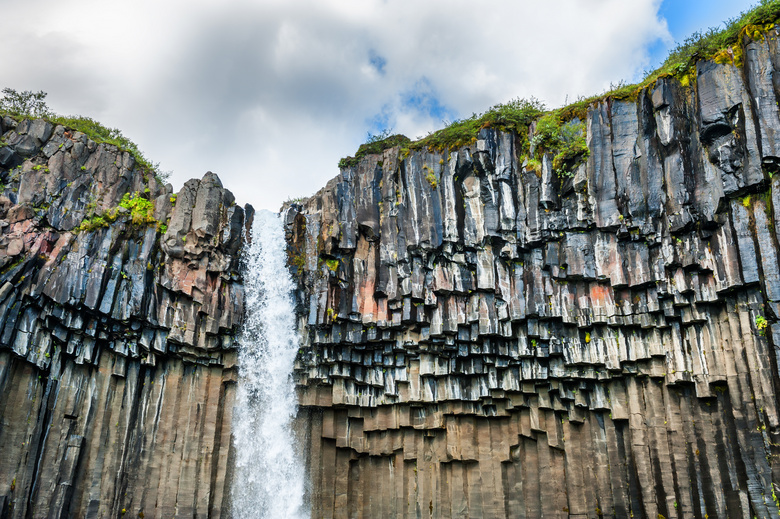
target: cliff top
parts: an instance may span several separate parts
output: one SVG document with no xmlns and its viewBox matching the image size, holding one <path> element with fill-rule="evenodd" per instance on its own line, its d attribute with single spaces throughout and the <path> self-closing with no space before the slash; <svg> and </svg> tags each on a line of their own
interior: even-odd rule
<svg viewBox="0 0 780 519">
<path fill-rule="evenodd" d="M 121 151 L 129 152 L 135 160 L 136 165 L 148 172 L 152 172 L 157 179 L 159 184 L 164 184 L 170 173 L 160 171 L 159 163 L 154 163 L 144 155 L 135 142 L 127 138 L 118 128 L 110 128 L 89 117 L 78 115 L 64 116 L 54 113 L 47 105 L 45 101 L 47 93 L 42 91 L 35 92 L 29 91 L 18 92 L 8 87 L 2 89 L 3 96 L 0 100 L 0 117 L 10 117 L 20 123 L 24 118 L 37 119 L 42 119 L 56 126 L 61 124 L 66 130 L 84 133 L 91 140 L 98 144 L 104 143 L 114 145 Z M 0 141 L 0 146 L 4 145 L 5 141 Z"/>
<path fill-rule="evenodd" d="M 611 99 L 634 99 L 644 90 L 660 79 L 668 77 L 676 78 L 685 87 L 695 80 L 697 62 L 711 60 L 721 64 L 729 63 L 741 67 L 744 44 L 751 40 L 763 39 L 768 30 L 780 21 L 780 0 L 761 0 L 753 8 L 726 22 L 723 29 L 711 28 L 705 32 L 696 32 L 674 48 L 659 68 L 647 74 L 643 80 L 634 84 L 621 83 L 615 88 L 597 95 L 580 98 L 573 103 L 551 111 L 545 111 L 545 105 L 535 98 L 525 99 L 519 98 L 493 106 L 483 113 L 459 120 L 416 141 L 411 140 L 403 135 L 390 135 L 386 132 L 370 137 L 367 142 L 359 147 L 355 155 L 342 158 L 338 164 L 341 169 L 356 166 L 361 158 L 370 154 L 377 154 L 391 147 L 401 146 L 402 150 L 427 148 L 436 151 L 456 149 L 476 142 L 479 130 L 490 127 L 517 133 L 522 149 L 530 161 L 538 161 L 539 157 L 528 138 L 529 126 L 539 120 L 546 135 L 537 139 L 537 144 L 544 144 L 543 148 L 558 151 L 558 170 L 568 160 L 570 173 L 574 162 L 586 158 L 587 150 L 583 135 L 577 136 L 564 123 L 573 120 L 575 125 L 584 120 L 588 106 Z"/>
</svg>

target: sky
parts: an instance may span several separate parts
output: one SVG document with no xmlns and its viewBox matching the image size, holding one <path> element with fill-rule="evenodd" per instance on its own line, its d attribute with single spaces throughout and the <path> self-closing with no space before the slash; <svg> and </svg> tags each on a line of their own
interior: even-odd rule
<svg viewBox="0 0 780 519">
<path fill-rule="evenodd" d="M 363 0 L 71 0 L 1 0 L 5 47 L 0 55 L 1 87 L 47 92 L 49 107 L 62 115 L 85 115 L 120 130 L 169 176 L 177 191 L 186 180 L 214 171 L 239 202 L 275 211 L 288 198 L 310 196 L 338 173 L 338 159 L 352 154 L 368 136 L 387 130 L 417 139 L 450 122 L 518 97 L 539 99 L 550 109 L 606 90 L 613 84 L 636 81 L 661 63 L 671 48 L 695 31 L 717 26 L 748 8 L 755 2 L 736 0 Z"/>
</svg>

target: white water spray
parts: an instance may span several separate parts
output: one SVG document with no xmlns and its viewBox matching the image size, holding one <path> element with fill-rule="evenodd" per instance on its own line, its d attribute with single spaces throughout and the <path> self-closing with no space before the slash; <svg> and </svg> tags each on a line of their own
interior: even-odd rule
<svg viewBox="0 0 780 519">
<path fill-rule="evenodd" d="M 296 451 L 291 424 L 297 404 L 291 375 L 298 346 L 293 303 L 291 297 L 294 286 L 286 265 L 286 245 L 281 217 L 268 211 L 259 211 L 255 217 L 252 241 L 246 260 L 245 286 L 247 315 L 240 341 L 239 356 L 239 376 L 233 422 L 235 457 L 235 475 L 232 491 L 233 517 L 245 519 L 301 519 L 310 515 L 304 508 L 304 473 L 302 461 Z"/>
</svg>

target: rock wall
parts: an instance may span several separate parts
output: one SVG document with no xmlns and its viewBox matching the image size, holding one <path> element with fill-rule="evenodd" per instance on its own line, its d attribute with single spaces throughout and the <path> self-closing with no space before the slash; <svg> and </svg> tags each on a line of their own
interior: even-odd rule
<svg viewBox="0 0 780 519">
<path fill-rule="evenodd" d="M 0 150 L 0 416 L 0 517 L 219 517 L 227 513 L 231 419 L 235 374 L 235 334 L 243 316 L 243 295 L 238 260 L 246 222 L 253 213 L 236 206 L 232 195 L 211 172 L 199 180 L 190 180 L 177 195 L 135 164 L 132 154 L 89 140 L 85 135 L 41 120 L 16 121 L 6 116 L 2 121 L 3 138 Z"/>
<path fill-rule="evenodd" d="M 547 156 L 539 173 L 520 161 L 516 135 L 485 128 L 473 145 L 449 152 L 387 150 L 345 170 L 312 198 L 286 208 L 290 263 L 299 278 L 299 324 L 304 338 L 295 373 L 302 407 L 298 419 L 311 480 L 312 517 L 570 517 L 777 517 L 780 477 L 778 405 L 778 348 L 780 344 L 780 175 L 774 175 L 780 165 L 780 55 L 776 29 L 760 41 L 746 41 L 743 65 L 701 62 L 689 86 L 665 77 L 633 99 L 607 99 L 587 107 L 588 160 L 570 177 L 555 173 Z"/>
</svg>

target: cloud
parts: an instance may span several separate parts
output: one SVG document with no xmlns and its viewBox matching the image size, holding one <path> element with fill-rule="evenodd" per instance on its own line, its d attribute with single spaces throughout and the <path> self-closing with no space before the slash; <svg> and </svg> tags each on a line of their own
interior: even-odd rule
<svg viewBox="0 0 780 519">
<path fill-rule="evenodd" d="M 659 0 L 550 0 L 543 2 L 439 0 L 300 0 L 153 2 L 149 0 L 124 1 L 74 0 L 65 4 L 46 0 L 29 0 L 3 7 L 7 26 L 15 27 L 13 51 L 4 55 L 6 87 L 48 90 L 51 107 L 62 113 L 81 113 L 122 129 L 148 156 L 174 172 L 175 187 L 212 169 L 241 201 L 275 210 L 286 197 L 311 194 L 337 173 L 338 158 L 353 153 L 367 134 L 390 128 L 414 138 L 441 126 L 443 121 L 466 116 L 512 98 L 536 96 L 552 107 L 602 90 L 621 79 L 631 79 L 650 65 L 648 47 L 660 39 L 669 39 L 665 21 L 658 17 Z"/>
</svg>

